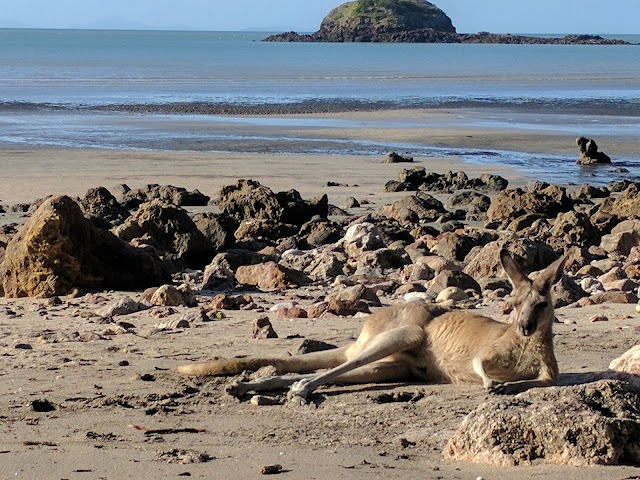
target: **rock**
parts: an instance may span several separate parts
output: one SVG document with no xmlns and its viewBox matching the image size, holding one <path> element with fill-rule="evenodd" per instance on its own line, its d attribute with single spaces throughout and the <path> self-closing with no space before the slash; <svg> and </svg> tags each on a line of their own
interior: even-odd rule
<svg viewBox="0 0 640 480">
<path fill-rule="evenodd" d="M 481 247 L 475 247 L 465 259 L 466 265 L 463 271 L 467 274 L 474 278 L 493 277 L 502 277 L 502 268 L 499 259 L 499 252 L 501 248 L 506 248 L 527 273 L 540 268 L 540 266 L 548 265 L 557 259 L 557 255 L 550 247 L 543 243 L 524 238 L 513 236 L 491 242 Z"/>
<path fill-rule="evenodd" d="M 588 296 L 588 293 L 575 281 L 565 274 L 562 277 L 560 281 L 553 285 L 551 291 L 551 295 L 553 300 L 554 308 L 560 308 L 571 304 L 578 301 L 583 298 Z"/>
<path fill-rule="evenodd" d="M 320 248 L 306 251 L 296 250 L 288 250 L 282 253 L 280 264 L 285 267 L 302 272 L 312 279 L 318 281 L 329 281 L 345 273 L 345 267 L 346 259 L 342 253 Z"/>
<path fill-rule="evenodd" d="M 550 231 L 554 241 L 560 248 L 565 248 L 569 246 L 576 246 L 585 247 L 591 245 L 598 244 L 601 239 L 601 235 L 598 229 L 592 224 L 588 215 L 580 212 L 570 211 L 571 212 L 562 213 L 558 215 Z"/>
<path fill-rule="evenodd" d="M 573 202 L 567 194 L 565 188 L 552 185 L 545 188 L 533 191 L 526 192 L 522 189 L 518 188 L 500 192 L 493 201 L 487 213 L 488 220 L 491 222 L 510 222 L 519 217 L 526 214 L 543 214 L 550 218 L 555 218 L 559 213 L 571 211 L 573 207 Z"/>
<path fill-rule="evenodd" d="M 317 216 L 321 218 L 326 218 L 328 213 L 328 199 L 326 195 L 307 201 L 303 200 L 296 190 L 274 193 L 268 188 L 253 180 L 240 180 L 234 185 L 225 186 L 221 189 L 219 205 L 220 211 L 239 221 L 247 219 L 266 219 L 300 226 Z"/>
<path fill-rule="evenodd" d="M 9 297 L 66 295 L 73 287 L 85 288 L 125 290 L 137 290 L 171 281 L 169 273 L 160 261 L 142 250 L 128 245 L 109 232 L 95 227 L 83 215 L 79 205 L 66 195 L 45 200 L 7 245 L 3 262 L 0 266 L 1 290 Z"/>
<path fill-rule="evenodd" d="M 355 224 L 349 227 L 346 232 L 341 243 L 344 250 L 347 255 L 352 258 L 356 258 L 364 252 L 386 247 L 381 233 L 379 229 L 375 224 L 367 222 Z"/>
<path fill-rule="evenodd" d="M 241 221 L 233 236 L 238 241 L 245 241 L 251 239 L 260 239 L 276 240 L 294 235 L 298 232 L 299 227 L 293 225 L 285 224 L 275 220 L 269 219 L 249 219 Z"/>
<path fill-rule="evenodd" d="M 302 343 L 298 348 L 296 354 L 302 355 L 314 352 L 330 350 L 338 348 L 337 346 L 326 342 L 312 339 L 305 339 Z"/>
<path fill-rule="evenodd" d="M 341 289 L 327 296 L 326 301 L 328 305 L 328 311 L 336 315 L 345 316 L 349 316 L 354 315 L 359 312 L 370 313 L 369 306 L 380 306 L 381 304 L 379 299 L 373 290 L 366 287 L 363 285 L 359 284 L 354 286 Z"/>
<path fill-rule="evenodd" d="M 205 195 L 196 190 L 190 192 L 181 187 L 176 187 L 171 185 L 161 186 L 157 184 L 149 184 L 142 188 L 134 190 L 129 190 L 123 193 L 121 200 L 122 205 L 128 210 L 136 209 L 143 203 L 149 202 L 153 200 L 158 200 L 164 203 L 182 207 L 191 206 L 206 206 L 211 198 Z"/>
<path fill-rule="evenodd" d="M 414 195 L 408 196 L 398 201 L 391 205 L 386 205 L 380 209 L 380 213 L 387 217 L 395 220 L 404 225 L 412 223 L 435 221 L 441 214 L 446 213 L 446 210 L 441 202 L 434 197 L 423 192 Z"/>
<path fill-rule="evenodd" d="M 237 282 L 243 285 L 248 285 L 255 286 L 263 290 L 283 290 L 295 285 L 303 285 L 309 283 L 309 279 L 303 274 L 279 265 L 272 261 L 254 265 L 241 266 L 236 270 L 235 275 Z"/>
<path fill-rule="evenodd" d="M 349 209 L 354 208 L 359 208 L 361 205 L 359 201 L 354 197 L 350 196 L 346 198 L 344 204 L 340 207 L 345 210 Z"/>
<path fill-rule="evenodd" d="M 213 297 L 207 308 L 209 310 L 239 310 L 252 304 L 254 299 L 249 295 L 239 295 L 219 294 Z"/>
<path fill-rule="evenodd" d="M 640 345 L 636 345 L 617 358 L 612 361 L 609 366 L 610 370 L 626 373 L 640 377 Z"/>
<path fill-rule="evenodd" d="M 390 152 L 384 162 L 385 163 L 411 163 L 414 161 L 413 157 L 405 157 L 395 152 Z"/>
<path fill-rule="evenodd" d="M 603 236 L 600 245 L 601 248 L 616 258 L 620 258 L 627 257 L 630 253 L 632 248 L 640 245 L 640 233 L 634 230 L 630 230 L 628 231 L 624 231 Z"/>
<path fill-rule="evenodd" d="M 611 193 L 608 188 L 589 185 L 583 185 L 571 195 L 573 199 L 597 199 L 610 197 Z"/>
<path fill-rule="evenodd" d="M 467 290 L 472 290 L 481 295 L 482 290 L 480 286 L 472 277 L 461 271 L 452 271 L 446 270 L 440 272 L 435 278 L 427 283 L 428 290 L 437 294 L 450 287 L 455 287 L 464 291 Z"/>
<path fill-rule="evenodd" d="M 120 238 L 126 241 L 131 241 L 146 234 L 150 236 L 165 252 L 164 257 L 177 264 L 195 269 L 202 269 L 211 261 L 216 251 L 214 245 L 196 226 L 185 210 L 177 206 L 165 203 L 159 200 L 154 200 L 143 204 L 121 225 L 114 229 L 114 233 Z"/>
<path fill-rule="evenodd" d="M 344 233 L 343 227 L 334 222 L 327 220 L 312 220 L 301 226 L 296 237 L 300 239 L 300 248 L 304 248 L 308 249 L 338 242 L 343 237 Z"/>
<path fill-rule="evenodd" d="M 460 288 L 456 287 L 447 287 L 441 291 L 436 298 L 436 303 L 446 302 L 450 301 L 455 302 L 467 300 L 469 298 L 465 291 Z"/>
<path fill-rule="evenodd" d="M 445 233 L 437 237 L 437 244 L 431 249 L 431 253 L 438 255 L 453 261 L 463 261 L 474 248 L 484 245 L 497 239 L 497 235 L 489 231 L 467 230 L 461 232 Z"/>
<path fill-rule="evenodd" d="M 329 303 L 325 301 L 321 301 L 313 304 L 309 306 L 307 310 L 307 314 L 308 318 L 320 318 L 325 313 L 329 310 Z"/>
<path fill-rule="evenodd" d="M 278 318 L 284 319 L 303 318 L 308 318 L 307 311 L 302 308 L 298 306 L 293 306 L 291 307 L 280 308 L 276 310 L 276 314 Z"/>
<path fill-rule="evenodd" d="M 471 213 L 483 213 L 487 212 L 490 206 L 491 202 L 490 198 L 486 195 L 472 190 L 463 191 L 454 193 L 447 201 L 445 205 L 447 209 L 451 210 L 453 209 L 462 208 Z"/>
<path fill-rule="evenodd" d="M 455 29 L 449 17 L 437 7 L 424 0 L 408 0 L 404 2 L 387 2 L 383 4 L 372 0 L 359 0 L 346 3 L 335 8 L 323 19 L 319 31 L 308 36 L 310 41 L 342 42 L 396 41 L 398 37 L 412 38 L 420 35 L 455 34 Z M 277 41 L 286 39 L 279 36 L 272 36 L 265 40 L 270 41 Z M 306 36 L 296 35 L 294 41 L 304 41 Z"/>
<path fill-rule="evenodd" d="M 197 214 L 193 217 L 193 221 L 196 226 L 209 240 L 213 245 L 215 251 L 218 252 L 226 250 L 232 247 L 235 242 L 234 234 L 240 224 L 234 219 L 224 214 L 220 214 L 207 212 Z"/>
<path fill-rule="evenodd" d="M 640 451 L 637 447 L 637 439 L 640 435 L 640 394 L 625 382 L 605 380 L 598 382 L 568 387 L 555 387 L 530 390 L 513 398 L 493 400 L 485 403 L 468 415 L 448 443 L 444 455 L 448 460 L 484 463 L 505 467 L 519 465 L 529 465 L 538 461 L 575 466 L 629 464 L 640 463 Z"/>
<path fill-rule="evenodd" d="M 149 308 L 148 305 L 138 302 L 127 296 L 115 301 L 104 307 L 96 310 L 96 314 L 104 318 L 111 318 L 115 316 L 120 316 L 135 313 Z"/>
<path fill-rule="evenodd" d="M 640 218 L 640 184 L 631 184 L 617 197 L 611 197 L 603 200 L 598 209 L 598 214 L 605 216 L 613 216 L 617 217 L 621 220 L 636 218 Z"/>
<path fill-rule="evenodd" d="M 152 305 L 161 306 L 184 306 L 193 307 L 197 306 L 197 302 L 188 286 L 185 284 L 178 287 L 171 285 L 164 285 L 155 290 L 150 297 L 149 301 Z"/>
<path fill-rule="evenodd" d="M 97 226 L 108 229 L 113 226 L 121 224 L 129 215 L 129 212 L 121 206 L 114 196 L 105 187 L 96 187 L 88 190 L 84 197 L 80 199 L 79 203 L 84 213 L 88 218 L 93 219 Z"/>
<path fill-rule="evenodd" d="M 611 164 L 611 158 L 602 152 L 598 151 L 598 146 L 594 140 L 583 137 L 578 137 L 576 140 L 580 154 L 580 159 L 576 162 L 581 165 L 604 164 Z"/>
<path fill-rule="evenodd" d="M 268 317 L 266 316 L 262 316 L 254 319 L 252 326 L 253 329 L 252 338 L 258 339 L 279 338 L 273 327 Z"/>
<path fill-rule="evenodd" d="M 581 299 L 577 302 L 579 306 L 598 305 L 605 303 L 633 304 L 638 302 L 638 297 L 633 292 L 611 291 L 605 291 L 607 292 L 597 293 Z"/>
<path fill-rule="evenodd" d="M 236 278 L 232 271 L 228 268 L 215 262 L 211 262 L 205 269 L 202 283 L 198 286 L 202 290 L 222 290 L 235 288 L 236 283 Z"/>
</svg>

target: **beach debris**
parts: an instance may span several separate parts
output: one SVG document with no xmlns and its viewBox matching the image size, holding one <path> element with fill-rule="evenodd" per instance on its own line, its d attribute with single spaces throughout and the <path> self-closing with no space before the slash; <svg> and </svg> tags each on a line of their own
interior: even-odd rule
<svg viewBox="0 0 640 480">
<path fill-rule="evenodd" d="M 250 403 L 255 406 L 267 406 L 280 405 L 282 402 L 281 398 L 263 395 L 255 395 L 250 398 Z"/>
<path fill-rule="evenodd" d="M 36 412 L 43 413 L 51 412 L 56 410 L 57 408 L 52 402 L 47 399 L 36 399 L 38 400 L 33 400 L 30 404 L 31 409 Z"/>
<path fill-rule="evenodd" d="M 206 433 L 207 429 L 185 428 L 150 428 L 138 425 L 131 424 L 129 427 L 135 430 L 142 431 L 146 436 L 157 435 L 179 434 L 184 433 Z"/>
<path fill-rule="evenodd" d="M 598 146 L 594 140 L 582 136 L 575 139 L 579 149 L 580 159 L 576 162 L 581 165 L 606 164 L 611 164 L 611 158 L 603 152 L 598 151 Z"/>
<path fill-rule="evenodd" d="M 513 398 L 492 400 L 483 404 L 467 416 L 449 441 L 444 454 L 447 459 L 457 461 L 468 461 L 502 466 L 529 465 L 538 461 L 575 466 L 630 464 L 640 464 L 640 453 L 635 446 L 635 440 L 640 434 L 640 392 L 626 382 L 611 380 L 602 380 L 597 382 L 567 387 L 555 387 L 532 389 Z"/>
<path fill-rule="evenodd" d="M 67 294 L 73 287 L 104 289 L 135 290 L 162 283 L 168 279 L 169 273 L 159 260 L 141 250 L 126 244 L 108 231 L 95 227 L 83 214 L 78 204 L 68 196 L 57 196 L 45 200 L 7 245 L 3 261 L 0 265 L 1 289 L 7 297 L 33 296 L 48 297 Z"/>
<path fill-rule="evenodd" d="M 253 320 L 252 327 L 253 332 L 252 334 L 252 338 L 257 339 L 279 338 L 273 327 L 270 321 L 268 316 L 264 315 L 257 318 Z"/>
<path fill-rule="evenodd" d="M 260 471 L 261 475 L 272 475 L 279 474 L 284 472 L 282 465 L 278 464 L 275 464 L 271 465 L 267 465 L 262 467 Z"/>
<path fill-rule="evenodd" d="M 194 464 L 205 463 L 214 459 L 211 455 L 194 450 L 188 449 L 174 449 L 166 451 L 159 451 L 154 458 L 156 461 L 163 461 L 170 464 Z"/>
</svg>

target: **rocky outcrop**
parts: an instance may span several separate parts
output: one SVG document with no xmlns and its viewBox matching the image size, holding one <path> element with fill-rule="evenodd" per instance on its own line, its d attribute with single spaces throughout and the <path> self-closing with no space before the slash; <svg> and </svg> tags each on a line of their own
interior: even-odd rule
<svg viewBox="0 0 640 480">
<path fill-rule="evenodd" d="M 202 268 L 210 262 L 216 253 L 214 245 L 196 226 L 185 210 L 175 205 L 165 203 L 160 200 L 154 200 L 142 204 L 123 224 L 114 229 L 114 233 L 121 239 L 129 242 L 146 236 L 150 238 L 155 246 L 160 249 L 162 257 L 179 267 Z"/>
<path fill-rule="evenodd" d="M 486 32 L 471 34 L 458 34 L 450 18 L 440 9 L 426 0 L 356 0 L 344 4 L 332 10 L 323 20 L 319 30 L 312 34 L 299 34 L 295 32 L 287 32 L 267 37 L 264 41 L 281 42 L 372 42 L 437 43 L 491 43 L 514 44 L 580 44 L 597 45 L 628 44 L 624 41 L 605 39 L 599 36 L 589 35 L 570 35 L 558 38 L 550 38 L 505 34 L 493 34 Z"/>
<path fill-rule="evenodd" d="M 578 146 L 580 154 L 580 159 L 576 162 L 582 165 L 605 164 L 610 164 L 611 160 L 609 156 L 604 153 L 599 151 L 596 143 L 594 140 L 583 137 L 576 138 L 576 143 Z"/>
<path fill-rule="evenodd" d="M 220 194 L 219 207 L 222 212 L 240 222 L 246 219 L 255 219 L 272 220 L 287 224 L 301 226 L 316 216 L 326 218 L 328 214 L 328 199 L 326 195 L 308 201 L 304 200 L 296 190 L 274 193 L 270 188 L 263 186 L 258 182 L 251 180 L 239 180 L 236 184 L 223 187 Z"/>
<path fill-rule="evenodd" d="M 0 277 L 4 294 L 9 297 L 39 296 L 48 297 L 67 294 L 73 288 L 134 290 L 162 284 L 170 281 L 169 273 L 159 260 L 141 249 L 130 246 L 108 231 L 96 227 L 84 217 L 79 205 L 66 195 L 47 199 L 7 245 L 5 257 L 0 267 Z"/>
<path fill-rule="evenodd" d="M 640 464 L 640 393 L 630 385 L 624 382 L 605 380 L 599 382 L 567 387 L 556 387 L 530 390 L 513 398 L 489 401 L 468 415 L 450 440 L 444 453 L 446 458 L 457 461 L 468 461 L 502 466 L 529 465 L 535 462 L 541 462 L 578 466 L 628 464 Z"/>
</svg>

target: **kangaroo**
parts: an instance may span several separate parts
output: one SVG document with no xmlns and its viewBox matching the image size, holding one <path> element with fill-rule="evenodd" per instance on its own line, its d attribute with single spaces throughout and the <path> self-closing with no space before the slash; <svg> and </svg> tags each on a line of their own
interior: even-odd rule
<svg viewBox="0 0 640 480">
<path fill-rule="evenodd" d="M 504 248 L 500 253 L 501 264 L 514 287 L 513 296 L 515 319 L 509 324 L 467 311 L 450 311 L 437 305 L 415 302 L 383 308 L 367 318 L 355 343 L 337 349 L 287 357 L 252 357 L 220 360 L 178 366 L 178 373 L 194 376 L 204 375 L 221 376 L 234 375 L 272 365 L 280 373 L 296 373 L 262 378 L 252 382 L 235 382 L 227 387 L 227 392 L 237 397 L 250 392 L 268 391 L 290 387 L 289 398 L 303 400 L 320 386 L 328 383 L 357 384 L 417 380 L 432 383 L 480 383 L 493 393 L 516 393 L 533 387 L 557 384 L 558 368 L 553 348 L 552 324 L 554 320 L 554 310 L 550 293 L 551 287 L 562 277 L 565 257 L 558 259 L 533 279 L 529 278 Z"/>
</svg>

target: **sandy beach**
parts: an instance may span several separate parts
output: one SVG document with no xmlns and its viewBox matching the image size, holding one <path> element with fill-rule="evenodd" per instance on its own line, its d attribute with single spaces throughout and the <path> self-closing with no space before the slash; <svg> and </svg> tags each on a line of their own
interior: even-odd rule
<svg viewBox="0 0 640 480">
<path fill-rule="evenodd" d="M 260 478 L 262 466 L 280 464 L 284 470 L 278 477 L 293 479 L 359 478 L 483 479 L 492 480 L 553 478 L 589 480 L 637 478 L 638 469 L 630 466 L 578 468 L 545 464 L 507 468 L 443 460 L 442 451 L 465 415 L 491 397 L 479 386 L 403 384 L 324 387 L 309 406 L 255 406 L 224 394 L 226 379 L 186 379 L 174 372 L 178 363 L 244 354 L 296 352 L 303 339 L 317 339 L 343 346 L 355 338 L 363 318 L 279 319 L 270 315 L 279 339 L 251 339 L 252 310 L 227 312 L 224 319 L 154 334 L 153 327 L 187 314 L 187 307 L 157 308 L 122 317 L 131 327 L 126 329 L 92 316 L 91 312 L 127 295 L 140 299 L 141 292 L 108 291 L 77 297 L 63 297 L 60 306 L 42 299 L 0 299 L 0 433 L 0 478 L 47 479 Z M 0 203 L 6 207 L 51 195 L 83 196 L 90 187 L 112 187 L 124 183 L 134 189 L 150 183 L 175 185 L 216 197 L 220 188 L 241 178 L 254 179 L 276 191 L 297 189 L 305 199 L 326 193 L 331 204 L 340 206 L 349 196 L 372 202 L 349 213 L 365 213 L 401 198 L 405 193 L 383 193 L 383 185 L 408 166 L 421 166 L 440 173 L 463 170 L 472 178 L 485 173 L 499 174 L 518 187 L 535 177 L 506 166 L 465 163 L 461 158 L 416 158 L 415 164 L 385 164 L 382 157 L 366 156 L 115 150 L 14 146 L 0 146 Z M 608 304 L 558 310 L 555 341 L 562 383 L 570 383 L 572 375 L 605 370 L 609 362 L 639 342 L 640 318 L 631 304 Z M 318 134 L 334 138 L 383 139 L 389 142 L 418 142 L 448 146 L 566 154 L 576 151 L 574 134 L 498 127 L 474 128 L 455 126 L 426 129 L 364 127 L 353 130 L 324 129 Z M 320 286 L 280 293 L 250 292 L 257 304 L 267 310 L 276 303 L 294 299 L 307 306 L 324 293 Z M 639 150 L 639 140 L 613 134 L 597 139 L 617 154 L 631 155 Z M 331 117 L 382 121 L 391 125 L 412 111 L 338 114 Z M 415 401 L 386 402 L 380 399 L 386 394 L 415 393 Z M 47 400 L 54 408 L 49 412 L 33 411 L 35 400 Z M 500 319 L 502 312 L 495 306 L 480 306 L 480 312 Z M 16 213 L 0 214 L 0 224 L 17 220 Z M 438 124 L 460 115 L 438 112 Z M 605 315 L 609 321 L 590 322 L 595 315 Z M 211 300 L 208 294 L 197 297 L 201 305 Z M 327 181 L 342 184 L 328 188 Z"/>
</svg>

